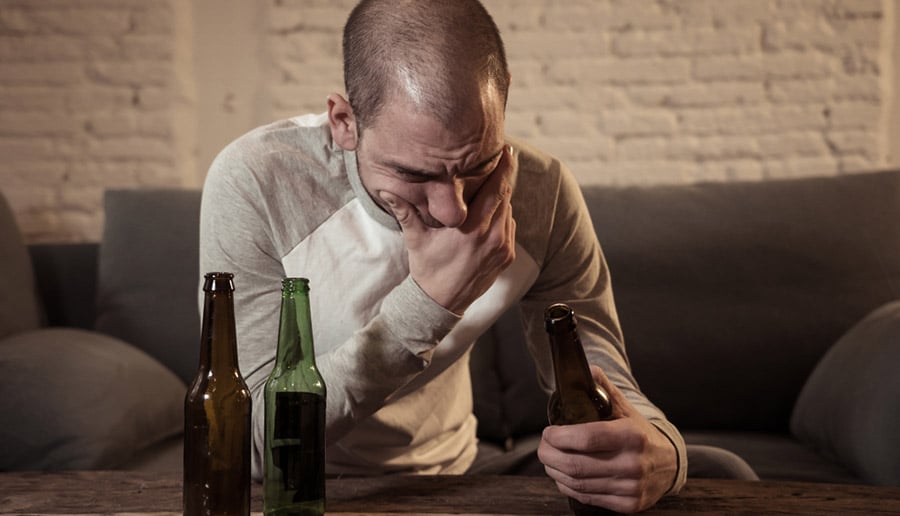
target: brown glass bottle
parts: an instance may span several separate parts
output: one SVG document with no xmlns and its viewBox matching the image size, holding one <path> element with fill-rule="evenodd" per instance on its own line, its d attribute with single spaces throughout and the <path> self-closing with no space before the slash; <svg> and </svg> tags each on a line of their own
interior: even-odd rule
<svg viewBox="0 0 900 516">
<path fill-rule="evenodd" d="M 607 420 L 612 417 L 612 405 L 608 394 L 593 379 L 577 330 L 577 324 L 574 312 L 568 305 L 557 303 L 547 307 L 544 314 L 545 326 L 549 339 L 553 362 L 556 387 L 550 398 L 548 405 L 548 418 L 550 423 L 556 425 L 564 425 Z M 574 513 L 579 516 L 613 514 L 610 510 L 583 504 L 570 497 L 569 504 Z"/>
<path fill-rule="evenodd" d="M 199 363 L 198 371 L 187 392 L 185 400 L 183 515 L 250 515 L 250 469 L 251 401 L 250 393 L 238 368 L 233 293 L 233 277 L 232 273 L 216 272 L 206 274 L 204 286 L 205 298 L 203 312 Z"/>
</svg>

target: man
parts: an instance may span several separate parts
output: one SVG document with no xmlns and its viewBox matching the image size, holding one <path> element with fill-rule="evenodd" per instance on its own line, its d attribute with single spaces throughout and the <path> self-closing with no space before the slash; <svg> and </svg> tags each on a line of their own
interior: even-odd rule
<svg viewBox="0 0 900 516">
<path fill-rule="evenodd" d="M 642 510 L 683 485 L 686 472 L 685 445 L 679 433 L 639 391 L 628 367 L 605 263 L 577 184 L 562 163 L 504 135 L 504 114 L 510 79 L 500 36 L 490 16 L 476 0 L 428 1 L 364 0 L 349 16 L 344 35 L 346 97 L 330 94 L 324 115 L 299 117 L 261 127 L 233 142 L 216 158 L 205 183 L 201 216 L 201 270 L 228 270 L 236 273 L 236 307 L 241 368 L 254 396 L 254 476 L 260 478 L 263 420 L 262 387 L 274 361 L 281 277 L 310 277 L 318 365 L 328 386 L 326 471 L 336 474 L 425 473 L 464 473 L 476 459 L 477 445 L 466 356 L 476 338 L 510 306 L 521 305 L 531 350 L 544 388 L 552 388 L 553 374 L 540 314 L 548 304 L 561 301 L 572 305 L 596 380 L 609 390 L 617 407 L 614 421 L 546 428 L 537 453 L 562 493 L 587 503 L 624 511 Z"/>
</svg>

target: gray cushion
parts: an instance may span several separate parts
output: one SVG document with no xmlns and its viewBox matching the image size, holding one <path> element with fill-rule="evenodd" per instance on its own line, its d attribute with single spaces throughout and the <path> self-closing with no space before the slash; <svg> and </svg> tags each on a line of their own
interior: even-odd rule
<svg viewBox="0 0 900 516">
<path fill-rule="evenodd" d="M 136 451 L 179 432 L 182 427 L 185 386 L 173 373 L 139 350 L 114 338 L 83 330 L 69 329 L 45 329 L 22 333 L 0 340 L 0 376 L 3 380 L 3 395 L 0 400 L 0 470 L 93 469 L 114 468 L 130 459 Z"/>
<path fill-rule="evenodd" d="M 843 336 L 820 361 L 804 386 L 792 414 L 791 430 L 800 439 L 811 444 L 824 454 L 833 457 L 871 483 L 900 486 L 900 300 L 886 305 L 873 312 Z"/>
<path fill-rule="evenodd" d="M 96 329 L 119 338 L 140 348 L 171 369 L 187 383 L 196 371 L 199 352 L 200 326 L 198 302 L 199 276 L 199 220 L 200 192 L 189 190 L 123 190 L 107 192 L 105 198 L 105 223 L 99 258 L 98 307 Z"/>
<path fill-rule="evenodd" d="M 4 196 L 0 192 L 0 294 L 0 338 L 19 332 L 39 327 L 42 318 L 40 305 L 37 298 L 31 262 L 26 248 L 12 212 Z"/>
</svg>

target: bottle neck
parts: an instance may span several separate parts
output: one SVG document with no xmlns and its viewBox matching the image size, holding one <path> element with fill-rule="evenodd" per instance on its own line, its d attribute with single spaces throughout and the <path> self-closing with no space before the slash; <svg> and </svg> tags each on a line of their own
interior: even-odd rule
<svg viewBox="0 0 900 516">
<path fill-rule="evenodd" d="M 201 343 L 200 368 L 213 372 L 233 370 L 238 368 L 233 291 L 226 289 L 208 289 L 205 295 Z"/>
<path fill-rule="evenodd" d="M 585 357 L 582 344 L 574 327 L 569 331 L 550 333 L 549 338 L 552 350 L 553 364 L 557 390 L 562 398 L 566 398 L 566 392 L 573 391 L 584 392 L 594 388 L 592 377 L 588 364 Z"/>
<path fill-rule="evenodd" d="M 285 369 L 295 369 L 302 365 L 315 366 L 315 358 L 310 316 L 309 296 L 307 291 L 290 290 L 286 289 L 282 293 L 282 298 L 278 344 L 275 367 Z"/>
</svg>

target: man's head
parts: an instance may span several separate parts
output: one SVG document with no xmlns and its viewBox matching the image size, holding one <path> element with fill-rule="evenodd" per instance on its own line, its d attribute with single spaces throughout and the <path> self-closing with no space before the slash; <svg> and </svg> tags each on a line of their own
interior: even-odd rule
<svg viewBox="0 0 900 516">
<path fill-rule="evenodd" d="M 329 121 L 334 141 L 345 150 L 356 151 L 360 179 L 372 199 L 389 213 L 393 213 L 385 199 L 392 197 L 411 205 L 425 224 L 431 227 L 458 227 L 468 219 L 468 204 L 501 161 L 504 138 L 504 116 L 509 80 L 503 47 L 496 26 L 478 0 L 364 0 L 351 14 L 344 33 L 345 71 L 348 100 L 335 93 L 328 98 Z"/>
<path fill-rule="evenodd" d="M 457 114 L 458 108 L 472 97 L 472 89 L 488 82 L 496 88 L 505 103 L 509 85 L 509 74 L 503 44 L 497 28 L 489 14 L 477 0 L 362 0 L 351 13 L 345 26 L 343 40 L 345 89 L 360 131 L 374 123 L 385 104 L 397 96 L 406 95 L 416 108 L 448 124 Z"/>
</svg>

